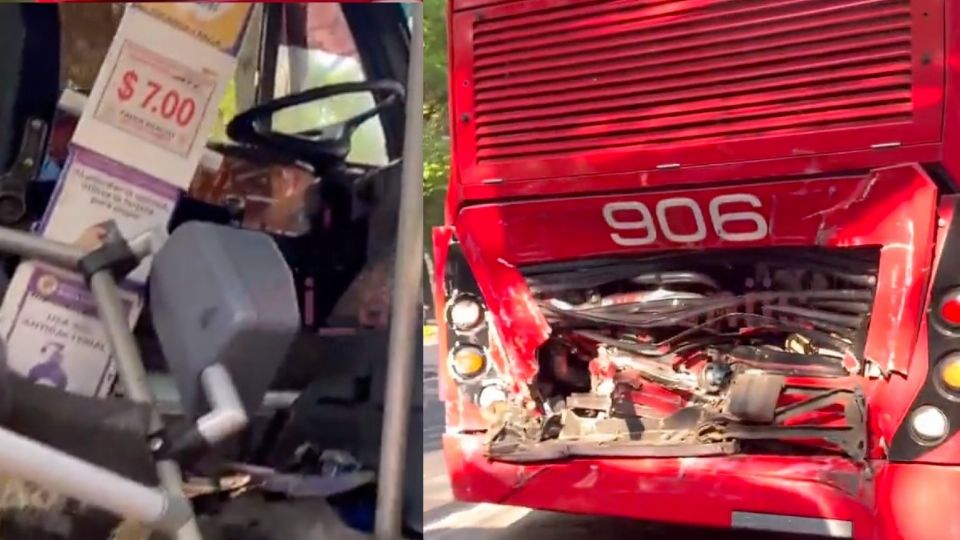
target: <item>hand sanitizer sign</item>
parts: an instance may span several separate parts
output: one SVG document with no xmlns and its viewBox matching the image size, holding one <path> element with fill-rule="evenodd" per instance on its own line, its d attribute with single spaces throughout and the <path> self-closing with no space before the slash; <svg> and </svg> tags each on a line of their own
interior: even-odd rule
<svg viewBox="0 0 960 540">
<path fill-rule="evenodd" d="M 28 262 L 23 264 L 15 279 L 26 279 L 25 289 L 5 337 L 7 345 L 9 367 L 34 382 L 81 394 L 103 395 L 108 391 L 111 380 L 109 345 L 102 325 L 97 318 L 97 312 L 93 296 L 79 277 L 41 264 Z M 132 324 L 140 307 L 136 293 L 124 293 L 123 301 Z"/>
<path fill-rule="evenodd" d="M 145 233 L 165 228 L 179 196 L 179 189 L 115 161 L 81 148 L 74 148 L 39 229 L 43 237 L 80 246 L 86 249 L 93 249 L 99 245 L 101 239 L 96 234 L 102 223 L 113 221 L 126 239 Z M 128 280 L 140 284 L 146 283 L 150 262 L 148 258 L 128 276 Z"/>
</svg>

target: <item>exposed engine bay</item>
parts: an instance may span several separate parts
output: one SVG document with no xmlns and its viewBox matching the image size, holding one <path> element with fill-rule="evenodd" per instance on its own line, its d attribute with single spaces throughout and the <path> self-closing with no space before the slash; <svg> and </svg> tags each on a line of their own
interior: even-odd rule
<svg viewBox="0 0 960 540">
<path fill-rule="evenodd" d="M 777 248 L 773 249 L 675 252 L 636 258 L 542 265 L 522 269 L 553 334 L 540 350 L 540 370 L 531 390 L 541 407 L 536 411 L 507 406 L 490 432 L 489 456 L 504 461 L 543 461 L 578 456 L 637 457 L 697 456 L 742 453 L 837 453 L 862 461 L 866 447 L 866 407 L 861 383 L 864 374 L 875 370 L 863 357 L 879 263 L 880 249 Z"/>
</svg>

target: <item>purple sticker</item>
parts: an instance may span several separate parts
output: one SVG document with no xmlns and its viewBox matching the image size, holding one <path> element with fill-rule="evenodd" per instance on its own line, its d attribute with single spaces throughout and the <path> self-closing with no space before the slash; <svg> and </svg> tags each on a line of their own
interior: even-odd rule
<svg viewBox="0 0 960 540">
<path fill-rule="evenodd" d="M 32 295 L 39 299 L 91 317 L 97 317 L 98 313 L 95 298 L 84 282 L 79 278 L 51 272 L 37 266 L 27 284 L 27 294 Z M 122 300 L 125 312 L 129 313 L 133 304 L 128 300 Z"/>
</svg>

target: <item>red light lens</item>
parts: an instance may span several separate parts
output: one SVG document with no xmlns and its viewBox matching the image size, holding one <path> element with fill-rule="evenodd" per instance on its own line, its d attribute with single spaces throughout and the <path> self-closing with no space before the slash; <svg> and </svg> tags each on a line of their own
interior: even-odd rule
<svg viewBox="0 0 960 540">
<path fill-rule="evenodd" d="M 960 325 L 960 294 L 956 293 L 951 293 L 951 295 L 947 297 L 941 302 L 940 309 L 940 317 L 946 322 L 953 325 Z"/>
</svg>

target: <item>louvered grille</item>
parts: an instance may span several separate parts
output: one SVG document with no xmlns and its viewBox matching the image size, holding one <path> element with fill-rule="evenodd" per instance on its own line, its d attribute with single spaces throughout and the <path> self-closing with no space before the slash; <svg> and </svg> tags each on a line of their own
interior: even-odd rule
<svg viewBox="0 0 960 540">
<path fill-rule="evenodd" d="M 577 152 L 626 148 L 642 150 L 667 145 L 697 145 L 736 139 L 911 121 L 913 115 L 911 65 L 911 13 L 909 0 L 743 0 L 578 2 L 513 16 L 499 14 L 474 19 L 473 66 L 477 163 L 516 159 L 563 157 Z"/>
</svg>

